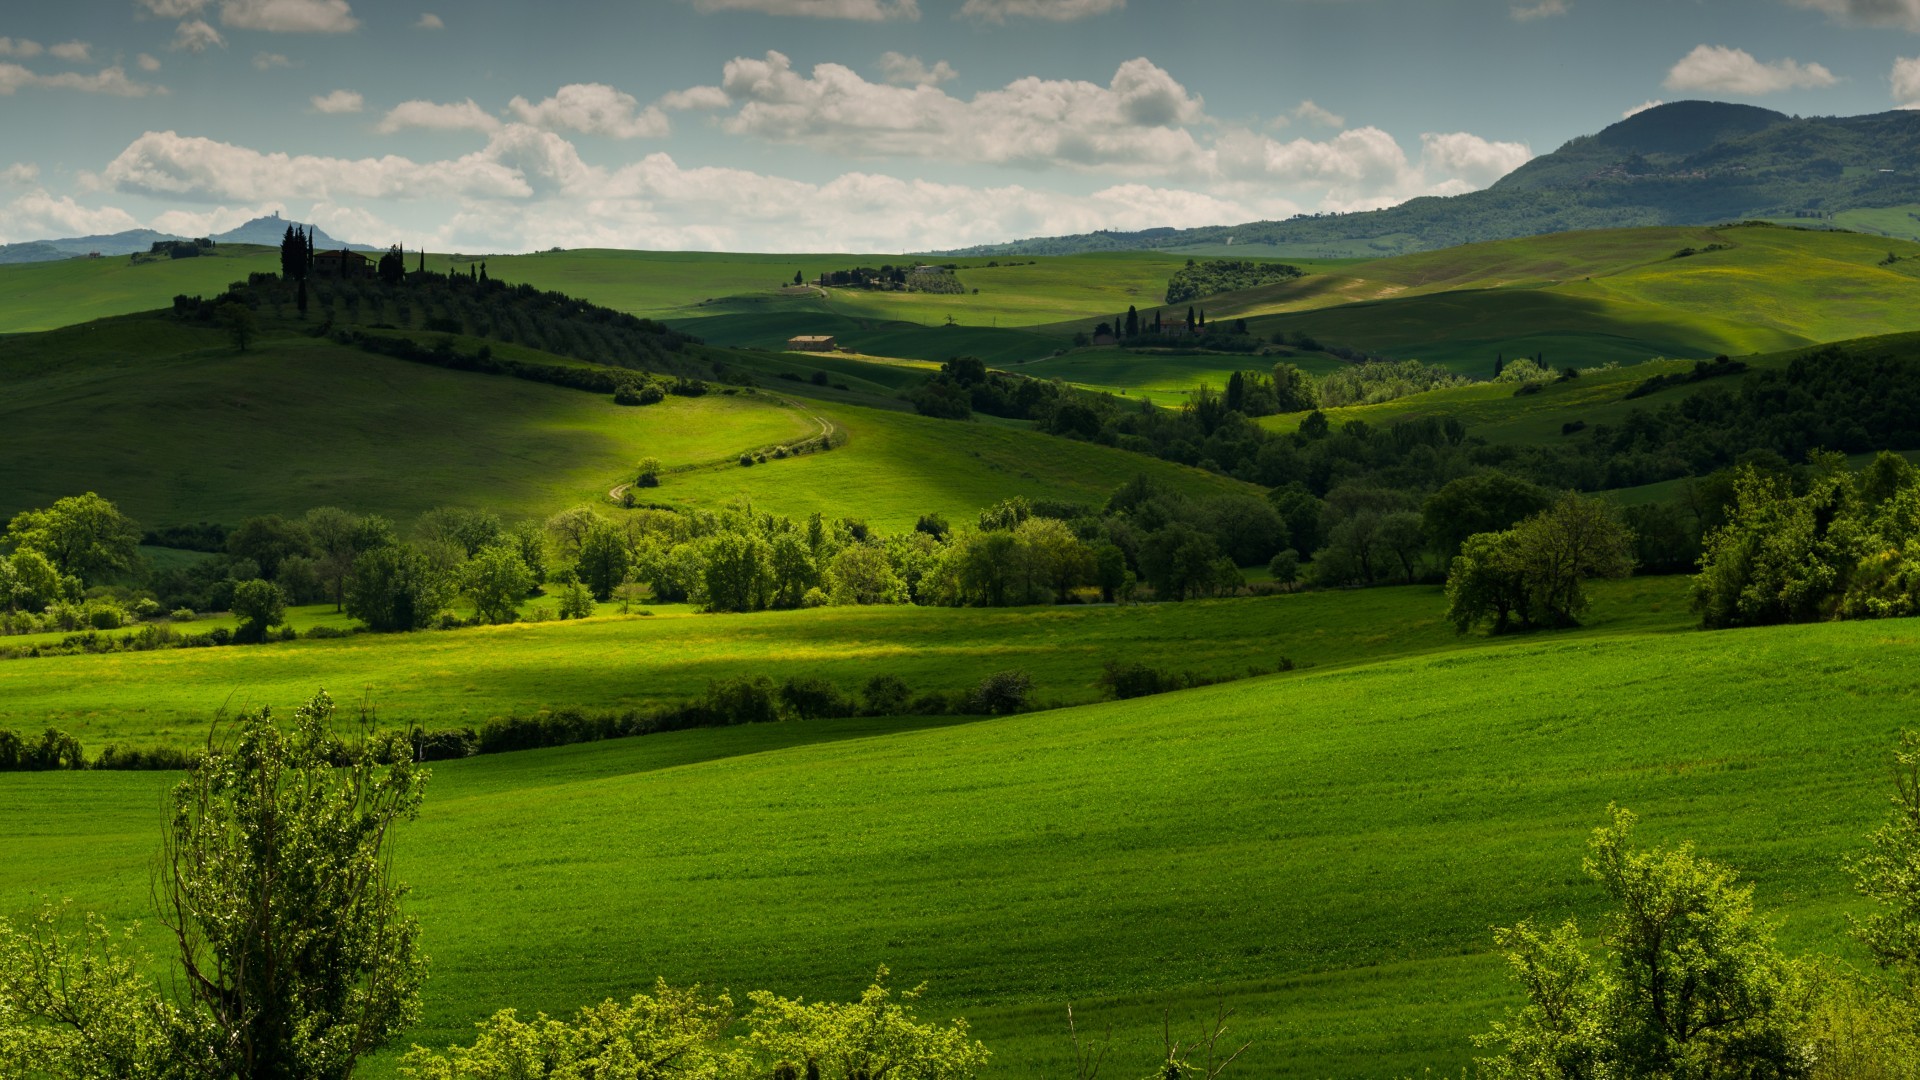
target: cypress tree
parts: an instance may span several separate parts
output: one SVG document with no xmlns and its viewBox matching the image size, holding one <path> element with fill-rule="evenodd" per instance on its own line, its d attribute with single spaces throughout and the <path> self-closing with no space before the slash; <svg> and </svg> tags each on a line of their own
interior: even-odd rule
<svg viewBox="0 0 1920 1080">
<path fill-rule="evenodd" d="M 1130 305 L 1125 320 L 1125 337 L 1134 338 L 1138 336 L 1140 331 L 1140 322 L 1136 307 Z"/>
<path fill-rule="evenodd" d="M 1190 333 L 1194 331 L 1197 327 L 1194 307 L 1190 305 L 1187 313 L 1186 324 Z"/>
</svg>

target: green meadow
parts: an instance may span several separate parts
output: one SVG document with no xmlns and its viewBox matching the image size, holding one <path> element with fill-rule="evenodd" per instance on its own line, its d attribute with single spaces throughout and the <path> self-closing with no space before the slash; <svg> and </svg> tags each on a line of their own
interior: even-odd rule
<svg viewBox="0 0 1920 1080">
<path fill-rule="evenodd" d="M 214 249 L 199 258 L 135 260 L 128 256 L 85 258 L 0 266 L 0 335 L 45 331 L 95 319 L 166 307 L 176 294 L 211 295 L 224 291 L 230 282 L 247 279 L 248 273 L 278 271 L 277 253 L 258 246 L 238 245 Z"/>
<path fill-rule="evenodd" d="M 1883 812 L 1890 737 L 1910 716 L 1914 639 L 1906 622 L 1714 633 L 1548 636 L 1246 681 L 1168 696 L 968 723 L 879 720 L 700 731 L 436 765 L 424 816 L 398 835 L 396 857 L 434 962 L 417 1042 L 448 1043 L 496 1007 L 554 1012 L 668 980 L 822 996 L 852 994 L 883 963 L 904 983 L 929 980 L 929 1013 L 967 1016 L 995 1053 L 992 1076 L 1060 1075 L 1069 1069 L 1065 1007 L 1095 1030 L 1113 1024 L 1116 1065 L 1152 1060 L 1165 1007 L 1187 1025 L 1225 998 L 1250 1049 L 1246 1074 L 1380 1078 L 1455 1071 L 1515 994 L 1491 948 L 1489 928 L 1529 917 L 1597 916 L 1603 898 L 1578 870 L 1585 837 L 1615 800 L 1643 814 L 1647 842 L 1693 840 L 1755 881 L 1759 906 L 1786 914 L 1785 945 L 1849 955 L 1842 916 L 1858 908 L 1839 867 Z M 13 844 L 0 869 L 0 910 L 19 911 L 52 894 L 124 921 L 146 915 L 165 776 L 98 774 L 15 776 L 0 786 L 0 818 Z M 361 1071 L 390 1076 L 391 1056 Z"/>
<path fill-rule="evenodd" d="M 0 661 L 0 726 L 29 731 L 58 725 L 94 748 L 121 741 L 140 746 L 191 744 L 217 710 L 269 705 L 286 712 L 306 698 L 319 679 L 343 699 L 366 700 L 395 722 L 430 727 L 477 726 L 491 716 L 523 716 L 559 707 L 617 710 L 676 703 L 700 695 L 711 681 L 744 672 L 827 677 L 851 696 L 876 672 L 896 673 L 918 692 L 966 690 L 996 670 L 1027 669 L 1042 700 L 1080 704 L 1104 696 L 1099 681 L 1105 662 L 1122 657 L 1215 680 L 1275 669 L 1283 659 L 1320 668 L 1472 646 L 1443 621 L 1444 598 L 1431 586 L 1138 606 L 1075 606 L 1022 610 L 896 607 L 836 608 L 741 615 L 690 615 L 685 608 L 663 608 L 652 616 L 613 614 L 585 621 L 530 623 L 394 636 L 369 634 L 245 647 L 109 653 Z M 1692 626 L 1682 581 L 1653 578 L 1597 586 L 1598 607 L 1585 633 L 1668 632 Z M 295 628 L 338 624 L 330 608 L 312 608 L 296 618 Z"/>
</svg>

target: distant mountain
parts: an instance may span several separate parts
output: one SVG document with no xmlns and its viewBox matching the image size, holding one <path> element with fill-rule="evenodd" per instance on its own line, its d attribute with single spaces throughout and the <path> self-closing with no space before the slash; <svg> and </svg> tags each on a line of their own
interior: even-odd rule
<svg viewBox="0 0 1920 1080">
<path fill-rule="evenodd" d="M 338 250 L 345 247 L 351 250 L 366 251 L 381 250 L 369 245 L 345 242 L 332 237 L 316 227 L 282 218 L 277 214 L 257 218 L 226 232 L 211 237 L 216 243 L 253 244 L 278 247 L 289 224 L 299 228 L 315 228 L 314 242 L 317 250 Z"/>
<path fill-rule="evenodd" d="M 1160 229 L 1035 239 L 950 252 L 959 255 L 1043 254 L 1228 245 L 1285 247 L 1289 253 L 1399 254 L 1476 242 L 1583 229 L 1659 225 L 1699 225 L 1754 218 L 1806 218 L 1811 225 L 1841 211 L 1920 204 L 1920 112 L 1906 110 L 1858 117 L 1796 118 L 1756 107 L 1710 102 L 1681 102 L 1654 107 L 1529 162 L 1484 191 L 1448 198 L 1420 198 L 1387 210 L 1181 230 Z"/>
<path fill-rule="evenodd" d="M 48 261 L 91 255 L 120 256 L 149 251 L 156 242 L 185 240 L 189 238 L 147 229 L 137 229 L 114 234 L 32 241 L 0 245 L 0 265 Z M 294 222 L 275 214 L 252 220 L 236 228 L 210 237 L 218 244 L 252 244 L 278 246 L 288 226 L 309 227 L 304 223 Z M 380 250 L 368 245 L 343 242 L 317 229 L 314 242 L 319 250 L 337 250 L 342 247 L 363 251 Z"/>
</svg>

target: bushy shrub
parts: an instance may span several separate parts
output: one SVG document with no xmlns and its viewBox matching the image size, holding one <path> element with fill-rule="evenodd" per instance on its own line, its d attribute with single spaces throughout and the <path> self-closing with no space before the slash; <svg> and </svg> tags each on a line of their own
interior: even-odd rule
<svg viewBox="0 0 1920 1080">
<path fill-rule="evenodd" d="M 1018 713 L 1027 707 L 1033 688 L 1033 679 L 1024 670 L 1009 670 L 994 673 L 982 680 L 969 695 L 968 704 L 973 712 L 997 715 Z"/>
<path fill-rule="evenodd" d="M 195 610 L 189 607 L 180 607 L 169 612 L 168 618 L 175 622 L 192 622 L 197 616 Z"/>
<path fill-rule="evenodd" d="M 780 719 L 778 694 L 772 681 L 764 676 L 739 676 L 709 683 L 703 705 L 717 723 L 729 725 L 772 722 Z"/>
<path fill-rule="evenodd" d="M 175 748 L 133 748 L 120 743 L 106 746 L 92 766 L 94 769 L 120 771 L 184 771 L 193 767 L 199 760 L 200 755 Z"/>
<path fill-rule="evenodd" d="M 861 696 L 866 712 L 871 715 L 880 716 L 898 715 L 905 711 L 912 696 L 910 688 L 905 681 L 894 675 L 882 674 L 870 678 L 862 689 Z"/>
<path fill-rule="evenodd" d="M 1155 695 L 1183 687 L 1184 681 L 1180 677 L 1139 662 L 1107 661 L 1099 682 L 1119 701 Z"/>
<path fill-rule="evenodd" d="M 416 762 L 454 760 L 470 756 L 475 753 L 478 745 L 478 737 L 472 729 L 461 728 L 429 731 L 415 730 L 409 735 Z"/>
<path fill-rule="evenodd" d="M 796 675 L 785 680 L 779 691 L 780 700 L 791 714 L 800 719 L 832 718 L 851 715 L 853 706 L 834 684 L 822 678 Z"/>
</svg>

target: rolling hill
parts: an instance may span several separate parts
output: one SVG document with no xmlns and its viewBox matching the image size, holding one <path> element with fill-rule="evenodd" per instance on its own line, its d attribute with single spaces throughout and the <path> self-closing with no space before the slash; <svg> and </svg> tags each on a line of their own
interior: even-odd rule
<svg viewBox="0 0 1920 1080">
<path fill-rule="evenodd" d="M 1095 1030 L 1114 1024 L 1114 1061 L 1131 1067 L 1157 1052 L 1163 1005 L 1185 1027 L 1226 998 L 1251 1049 L 1247 1074 L 1386 1078 L 1457 1070 L 1515 994 L 1491 948 L 1489 926 L 1597 913 L 1604 898 L 1578 871 L 1585 836 L 1613 800 L 1642 813 L 1648 843 L 1692 839 L 1757 882 L 1757 905 L 1786 912 L 1785 946 L 1852 955 L 1841 916 L 1859 909 L 1840 864 L 1883 813 L 1889 740 L 1908 716 L 1912 640 L 1903 622 L 1694 634 L 1543 636 L 1361 666 L 1294 673 L 1148 699 L 954 725 L 855 720 L 701 731 L 436 764 L 423 818 L 399 835 L 397 861 L 434 964 L 417 1041 L 445 1044 L 496 1007 L 557 1012 L 668 980 L 814 996 L 852 994 L 884 963 L 906 984 L 928 980 L 930 1013 L 967 1016 L 994 1051 L 992 1076 L 1035 1076 L 1067 1070 L 1066 1005 Z M 159 838 L 161 776 L 96 773 L 17 776 L 0 786 L 0 820 L 12 847 L 0 870 L 0 911 L 22 911 L 47 892 L 124 922 L 148 914 L 148 864 Z M 391 1076 L 391 1057 L 365 1074 Z"/>
</svg>

